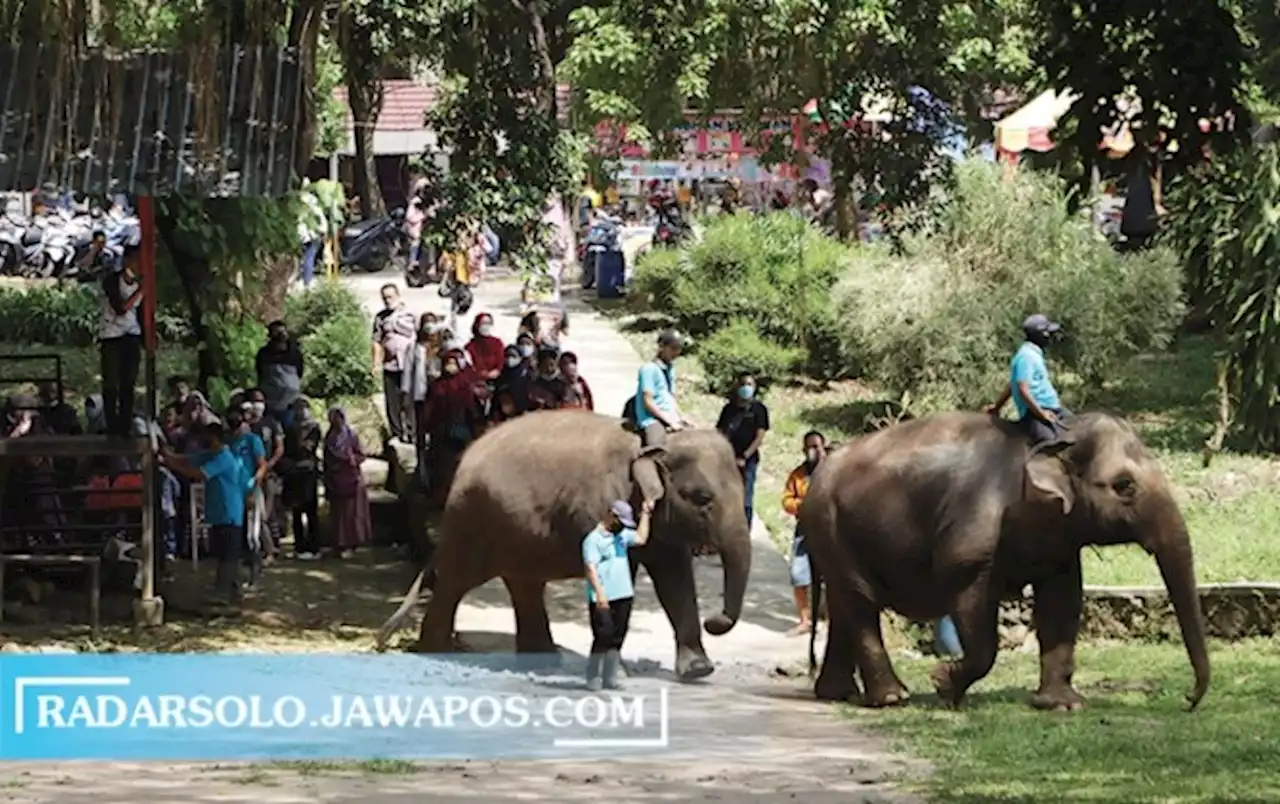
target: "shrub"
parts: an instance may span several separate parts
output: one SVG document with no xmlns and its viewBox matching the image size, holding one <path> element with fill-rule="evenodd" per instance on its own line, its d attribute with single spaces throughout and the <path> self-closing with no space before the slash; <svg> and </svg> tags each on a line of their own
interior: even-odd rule
<svg viewBox="0 0 1280 804">
<path fill-rule="evenodd" d="M 1122 257 L 1084 220 L 1068 212 L 1062 184 L 1053 177 L 1022 171 L 1006 181 L 996 166 L 970 162 L 958 166 L 955 190 L 939 208 L 932 231 L 907 238 L 902 255 L 881 247 L 866 248 L 837 292 L 845 350 L 870 379 L 896 394 L 907 392 L 921 408 L 973 407 L 992 400 L 1006 378 L 1008 362 L 1021 337 L 1021 320 L 1040 310 L 1063 323 L 1068 337 L 1054 358 L 1090 383 L 1098 383 L 1125 355 L 1168 345 L 1182 313 L 1180 266 L 1170 251 L 1161 248 Z"/>
<path fill-rule="evenodd" d="M 325 279 L 319 282 L 301 293 L 291 295 L 286 299 L 285 320 L 292 336 L 301 339 L 314 332 L 325 323 L 336 318 L 367 320 L 367 314 L 361 301 L 352 291 L 340 282 Z"/>
<path fill-rule="evenodd" d="M 322 322 L 300 341 L 306 362 L 306 372 L 304 378 L 304 392 L 309 396 L 321 398 L 354 395 L 370 396 L 375 390 L 369 362 L 369 324 L 365 318 L 346 315 L 331 318 Z"/>
<path fill-rule="evenodd" d="M 99 291 L 96 285 L 78 285 L 69 287 L 37 286 L 24 289 L 0 287 L 0 340 L 12 343 L 39 344 L 53 346 L 89 346 L 96 341 L 101 312 Z M 156 312 L 156 323 L 160 339 L 166 343 L 181 342 L 190 337 L 191 329 L 184 310 L 163 306 Z"/>
<path fill-rule="evenodd" d="M 831 289 L 846 266 L 848 248 L 790 213 L 777 213 L 766 216 L 729 215 L 709 221 L 700 239 L 673 253 L 656 250 L 638 263 L 633 286 L 652 297 L 655 307 L 673 316 L 681 329 L 702 340 L 738 321 L 751 325 L 759 338 L 789 350 L 800 350 L 801 358 L 794 364 L 821 376 L 837 376 L 846 372 L 835 312 L 831 302 Z"/>
<path fill-rule="evenodd" d="M 796 371 L 806 358 L 803 348 L 784 346 L 763 338 L 752 323 L 744 319 L 735 319 L 727 326 L 697 344 L 697 355 L 713 393 L 726 393 L 741 373 L 752 373 L 760 383 L 766 385 L 781 381 Z"/>
</svg>

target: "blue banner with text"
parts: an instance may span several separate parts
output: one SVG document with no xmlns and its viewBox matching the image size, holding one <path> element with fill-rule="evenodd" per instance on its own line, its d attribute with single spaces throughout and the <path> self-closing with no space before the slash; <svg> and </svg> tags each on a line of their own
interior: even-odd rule
<svg viewBox="0 0 1280 804">
<path fill-rule="evenodd" d="M 668 696 L 666 688 L 653 687 L 640 692 L 590 692 L 569 677 L 530 673 L 512 657 L 465 655 L 449 656 L 305 654 L 263 655 L 195 654 L 84 654 L 76 655 L 7 655 L 0 659 L 0 760 L 285 760 L 403 758 L 535 759 L 664 749 L 669 745 Z"/>
</svg>

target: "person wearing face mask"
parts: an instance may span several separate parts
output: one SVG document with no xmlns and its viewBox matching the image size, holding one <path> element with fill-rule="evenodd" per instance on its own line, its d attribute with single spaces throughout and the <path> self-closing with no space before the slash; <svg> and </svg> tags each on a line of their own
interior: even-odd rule
<svg viewBox="0 0 1280 804">
<path fill-rule="evenodd" d="M 295 403 L 293 424 L 286 430 L 286 457 L 284 463 L 284 478 L 283 501 L 291 511 L 295 558 L 305 561 L 314 560 L 318 557 L 320 546 L 318 530 L 318 496 L 319 466 L 318 449 L 323 439 L 321 428 L 307 399 L 299 398 Z"/>
<path fill-rule="evenodd" d="M 812 476 L 827 454 L 825 436 L 817 431 L 810 431 L 803 436 L 804 462 L 792 470 L 786 481 L 782 498 L 782 507 L 787 516 L 796 517 L 809 487 Z M 797 636 L 809 632 L 812 621 L 812 613 L 810 601 L 810 590 L 812 575 L 809 557 L 804 537 L 797 527 L 793 539 L 790 569 L 799 624 L 788 635 Z"/>
<path fill-rule="evenodd" d="M 102 299 L 98 334 L 101 360 L 102 392 L 107 430 L 111 435 L 128 438 L 134 413 L 135 392 L 141 359 L 142 333 L 139 310 L 142 299 L 142 284 L 137 272 L 139 251 L 136 247 L 128 250 L 119 268 L 107 274 L 102 281 Z"/>
<path fill-rule="evenodd" d="M 253 432 L 243 410 L 232 409 L 226 415 L 228 445 L 241 468 L 240 475 L 244 484 L 246 512 L 245 517 L 246 541 L 250 566 L 249 586 L 256 585 L 262 565 L 262 520 L 263 508 L 261 488 L 266 469 L 267 452 L 262 438 Z"/>
<path fill-rule="evenodd" d="M 593 636 L 586 674 L 588 689 L 620 689 L 617 676 L 620 665 L 620 651 L 627 633 L 634 594 L 629 548 L 644 546 L 648 539 L 654 502 L 647 500 L 642 503 L 638 524 L 634 517 L 632 506 L 624 500 L 616 500 L 598 525 L 584 537 L 582 547 L 589 615 Z"/>
<path fill-rule="evenodd" d="M 442 505 L 455 469 L 463 451 L 483 428 L 475 393 L 478 376 L 463 364 L 463 352 L 460 348 L 445 351 L 442 360 L 442 377 L 429 389 L 426 420 L 430 443 L 428 456 L 431 467 L 430 482 L 438 503 Z"/>
<path fill-rule="evenodd" d="M 560 357 L 559 364 L 560 372 L 565 384 L 565 396 L 561 407 L 594 410 L 594 403 L 591 390 L 585 379 L 579 374 L 577 354 L 570 352 L 564 352 Z"/>
<path fill-rule="evenodd" d="M 476 315 L 472 327 L 473 336 L 466 349 L 474 369 L 485 381 L 496 381 L 503 368 L 504 345 L 501 340 L 493 335 L 493 318 L 489 313 L 481 312 Z"/>
<path fill-rule="evenodd" d="M 404 417 L 402 407 L 402 374 L 406 355 L 413 344 L 419 324 L 417 315 L 407 309 L 396 284 L 387 284 L 380 289 L 385 308 L 378 312 L 374 319 L 372 331 L 372 363 L 375 378 L 381 378 L 390 437 L 405 441 Z"/>
<path fill-rule="evenodd" d="M 760 456 L 760 447 L 770 427 L 768 408 L 756 397 L 757 383 L 751 374 L 743 373 L 738 378 L 733 391 L 718 417 L 716 427 L 731 443 L 744 486 L 745 514 L 749 528 L 753 520 L 754 491 Z"/>
<path fill-rule="evenodd" d="M 554 350 L 544 349 L 538 354 L 537 373 L 530 387 L 529 394 L 530 408 L 536 410 L 552 410 L 560 408 L 568 392 L 568 385 L 559 374 L 557 354 Z"/>
<path fill-rule="evenodd" d="M 426 440 L 425 417 L 425 407 L 430 385 L 441 375 L 441 344 L 442 332 L 436 316 L 430 312 L 420 318 L 417 341 L 407 353 L 401 388 L 406 409 L 411 411 L 412 432 L 415 445 L 420 458 L 425 446 Z"/>
<path fill-rule="evenodd" d="M 284 532 L 284 524 L 279 505 L 283 482 L 279 473 L 279 465 L 285 454 L 284 426 L 268 411 L 264 390 L 257 388 L 246 390 L 245 418 L 252 432 L 261 438 L 266 450 L 266 467 L 260 487 L 264 528 L 262 541 L 267 564 L 278 556 Z"/>
<path fill-rule="evenodd" d="M 497 387 L 499 398 L 504 394 L 509 395 L 515 408 L 512 417 L 528 411 L 528 398 L 529 386 L 533 378 L 533 374 L 528 364 L 517 346 L 511 345 L 504 350 L 504 367 L 498 378 Z"/>
<path fill-rule="evenodd" d="M 537 366 L 536 361 L 537 351 L 536 340 L 534 336 L 527 333 L 523 333 L 519 335 L 515 344 L 521 359 L 529 369 L 531 374 L 536 374 Z"/>
<path fill-rule="evenodd" d="M 266 403 L 266 410 L 278 421 L 286 427 L 290 424 L 294 403 L 301 395 L 301 386 L 304 374 L 304 359 L 298 344 L 291 339 L 284 321 L 274 321 L 267 326 L 268 341 L 257 353 L 255 363 L 258 388 L 262 389 Z"/>
<path fill-rule="evenodd" d="M 1018 418 L 1034 444 L 1056 440 L 1065 428 L 1063 421 L 1071 412 L 1062 406 L 1058 393 L 1052 382 L 1045 358 L 1045 349 L 1062 330 L 1061 325 L 1038 313 L 1030 316 L 1022 323 L 1025 339 L 1010 362 L 1010 379 L 997 401 L 984 409 L 989 414 L 997 417 L 1006 403 L 1012 398 Z"/>
</svg>

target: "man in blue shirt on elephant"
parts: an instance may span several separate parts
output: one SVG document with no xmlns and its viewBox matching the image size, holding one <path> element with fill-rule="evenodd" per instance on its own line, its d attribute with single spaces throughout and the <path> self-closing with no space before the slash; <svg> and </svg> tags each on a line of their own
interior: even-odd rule
<svg viewBox="0 0 1280 804">
<path fill-rule="evenodd" d="M 1056 440 L 1063 427 L 1062 420 L 1071 414 L 1062 405 L 1057 391 L 1052 382 L 1043 351 L 1062 330 L 1061 325 L 1038 313 L 1030 316 L 1022 323 L 1026 340 L 1018 349 L 1010 362 L 1010 381 L 997 401 L 986 408 L 986 412 L 996 416 L 1012 397 L 1018 417 L 1035 444 Z"/>
</svg>

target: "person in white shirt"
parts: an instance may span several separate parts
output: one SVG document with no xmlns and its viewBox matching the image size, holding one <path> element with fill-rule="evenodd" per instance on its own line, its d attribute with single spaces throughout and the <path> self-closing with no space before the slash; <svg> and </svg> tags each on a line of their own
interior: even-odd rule
<svg viewBox="0 0 1280 804">
<path fill-rule="evenodd" d="M 103 410 L 108 434 L 129 438 L 134 412 L 135 391 L 141 358 L 142 336 L 139 311 L 142 295 L 141 281 L 137 271 L 139 249 L 131 248 L 126 251 L 121 265 L 117 270 L 109 272 L 103 279 L 99 333 L 102 384 Z"/>
</svg>

